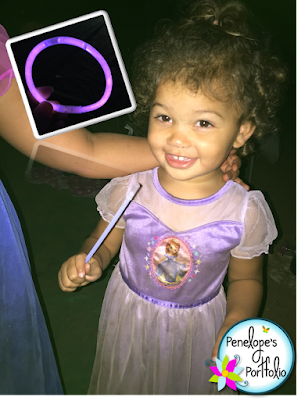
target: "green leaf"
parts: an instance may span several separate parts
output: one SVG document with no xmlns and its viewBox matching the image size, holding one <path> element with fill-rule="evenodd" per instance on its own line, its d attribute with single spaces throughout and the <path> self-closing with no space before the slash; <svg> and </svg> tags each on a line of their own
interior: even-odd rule
<svg viewBox="0 0 301 400">
<path fill-rule="evenodd" d="M 243 381 L 243 379 L 238 375 L 233 372 L 229 372 L 229 374 L 227 378 L 233 381 Z"/>
<path fill-rule="evenodd" d="M 213 375 L 209 380 L 209 382 L 216 382 L 217 384 L 219 377 L 217 375 Z"/>
<path fill-rule="evenodd" d="M 225 370 L 229 361 L 227 355 L 224 357 L 224 359 L 222 363 L 222 370 Z"/>
</svg>

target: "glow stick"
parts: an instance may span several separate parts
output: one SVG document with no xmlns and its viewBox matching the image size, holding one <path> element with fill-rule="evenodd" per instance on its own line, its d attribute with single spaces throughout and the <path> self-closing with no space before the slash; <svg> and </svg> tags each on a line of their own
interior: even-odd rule
<svg viewBox="0 0 301 400">
<path fill-rule="evenodd" d="M 52 104 L 53 110 L 61 113 L 80 114 L 96 110 L 104 105 L 110 97 L 112 91 L 113 81 L 110 68 L 102 55 L 93 47 L 89 44 L 81 40 L 71 37 L 66 37 L 62 36 L 60 37 L 55 37 L 44 40 L 35 46 L 31 51 L 27 58 L 25 66 L 25 79 L 30 92 L 39 103 L 46 101 Z M 45 49 L 51 46 L 57 45 L 61 45 L 63 44 L 78 47 L 92 55 L 98 62 L 102 68 L 105 76 L 106 84 L 105 92 L 104 93 L 100 100 L 95 103 L 85 106 L 77 106 L 57 104 L 46 100 L 39 92 L 35 86 L 32 76 L 32 70 L 33 64 L 38 54 Z"/>
<path fill-rule="evenodd" d="M 125 200 L 124 201 L 111 221 L 107 227 L 97 241 L 89 253 L 86 258 L 85 263 L 88 263 L 90 259 L 94 254 L 105 239 L 124 211 L 137 192 L 141 185 L 137 184 L 136 183 L 128 193 Z"/>
</svg>

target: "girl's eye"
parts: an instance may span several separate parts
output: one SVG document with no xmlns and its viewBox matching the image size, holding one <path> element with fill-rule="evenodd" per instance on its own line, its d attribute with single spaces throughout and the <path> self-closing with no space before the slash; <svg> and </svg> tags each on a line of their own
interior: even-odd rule
<svg viewBox="0 0 301 400">
<path fill-rule="evenodd" d="M 201 120 L 197 122 L 197 126 L 204 128 L 208 128 L 208 127 L 212 126 L 210 122 L 203 120 Z"/>
<path fill-rule="evenodd" d="M 171 123 L 172 122 L 171 118 L 166 115 L 160 115 L 156 117 L 158 119 L 163 122 L 167 122 Z"/>
</svg>

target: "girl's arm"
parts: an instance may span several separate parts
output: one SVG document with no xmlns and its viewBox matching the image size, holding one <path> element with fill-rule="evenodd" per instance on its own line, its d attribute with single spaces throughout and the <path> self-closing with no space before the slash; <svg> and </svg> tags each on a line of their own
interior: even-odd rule
<svg viewBox="0 0 301 400">
<path fill-rule="evenodd" d="M 71 292 L 77 289 L 77 287 L 84 286 L 91 282 L 95 281 L 101 277 L 103 271 L 109 264 L 118 251 L 122 241 L 124 229 L 117 228 L 113 228 L 97 251 L 89 261 L 89 263 L 85 263 L 86 256 L 104 231 L 108 225 L 108 223 L 101 219 L 97 226 L 86 241 L 84 243 L 81 249 L 81 253 L 70 258 L 63 264 L 58 274 L 59 287 L 64 291 Z"/>
<path fill-rule="evenodd" d="M 263 255 L 249 259 L 240 259 L 231 256 L 229 266 L 228 273 L 229 283 L 227 295 L 227 302 L 226 317 L 223 326 L 218 334 L 212 355 L 214 361 L 217 356 L 219 344 L 223 336 L 229 328 L 239 321 L 249 318 L 257 317 L 259 309 L 261 304 L 263 292 L 263 279 L 262 275 Z"/>
</svg>

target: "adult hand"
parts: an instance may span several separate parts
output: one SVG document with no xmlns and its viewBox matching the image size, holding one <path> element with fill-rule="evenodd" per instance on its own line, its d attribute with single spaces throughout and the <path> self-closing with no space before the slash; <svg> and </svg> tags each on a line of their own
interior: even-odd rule
<svg viewBox="0 0 301 400">
<path fill-rule="evenodd" d="M 236 152 L 234 148 L 230 153 L 228 157 L 225 161 L 221 166 L 221 170 L 224 172 L 223 179 L 226 183 L 229 180 L 233 180 L 238 183 L 242 186 L 247 190 L 251 188 L 239 178 L 239 173 L 240 173 L 239 169 L 241 166 L 241 161 L 240 157 L 236 155 Z"/>
<path fill-rule="evenodd" d="M 67 114 L 61 113 L 54 111 L 52 105 L 47 101 L 40 103 L 34 98 L 29 91 L 27 94 L 32 110 L 34 119 L 39 133 L 42 134 L 60 129 L 66 126 L 66 120 L 68 116 Z M 36 88 L 45 99 L 48 99 L 53 92 L 53 88 L 48 86 Z"/>
</svg>

